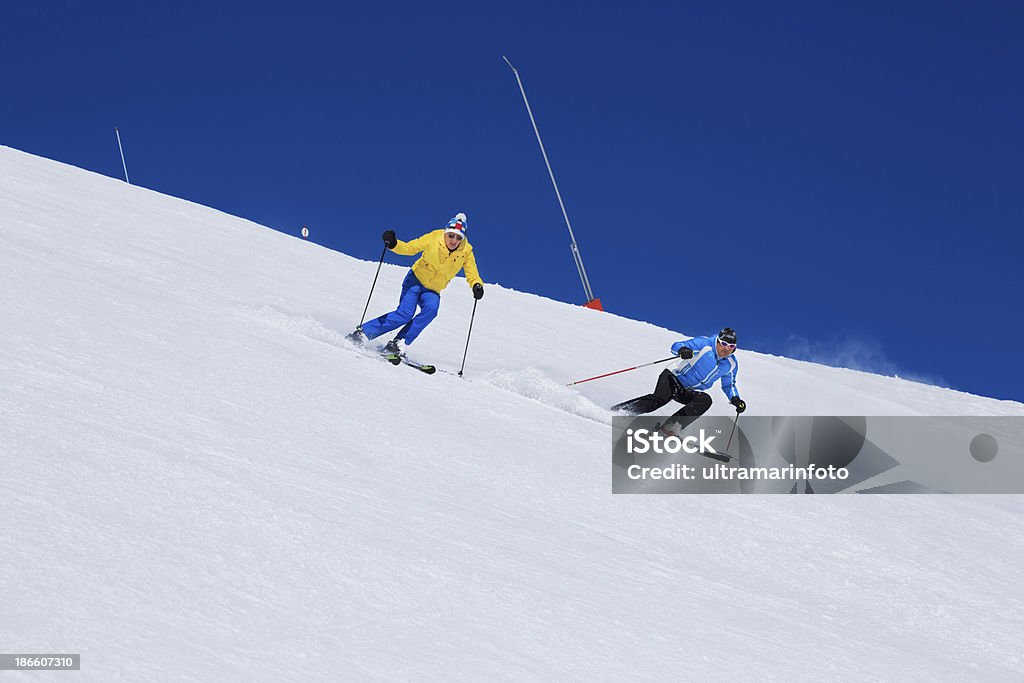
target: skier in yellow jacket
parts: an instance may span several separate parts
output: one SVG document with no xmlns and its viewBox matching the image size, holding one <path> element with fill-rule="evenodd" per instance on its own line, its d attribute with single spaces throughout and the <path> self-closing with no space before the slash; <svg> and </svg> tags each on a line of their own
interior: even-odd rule
<svg viewBox="0 0 1024 683">
<path fill-rule="evenodd" d="M 472 247 L 466 238 L 467 221 L 465 213 L 458 213 L 443 229 L 435 230 L 409 242 L 399 241 L 392 230 L 385 231 L 382 236 L 386 247 L 397 254 L 408 256 L 422 254 L 414 264 L 403 282 L 398 309 L 368 321 L 346 337 L 351 341 L 362 346 L 367 338 L 372 339 L 398 328 L 399 332 L 383 349 L 385 353 L 401 356 L 405 353 L 399 344 L 410 345 L 437 315 L 440 302 L 440 293 L 460 271 L 464 270 L 475 299 L 481 299 L 483 295 L 483 284 L 478 272 Z"/>
</svg>

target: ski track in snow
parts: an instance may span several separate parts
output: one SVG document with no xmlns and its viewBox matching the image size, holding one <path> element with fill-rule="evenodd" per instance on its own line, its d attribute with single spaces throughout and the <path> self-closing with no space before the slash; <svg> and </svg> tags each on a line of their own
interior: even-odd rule
<svg viewBox="0 0 1024 683">
<path fill-rule="evenodd" d="M 537 368 L 528 367 L 520 370 L 497 368 L 488 372 L 483 379 L 491 385 L 576 416 L 604 424 L 611 424 L 612 411 L 601 407 L 564 384 L 553 380 Z"/>
<path fill-rule="evenodd" d="M 1024 551 L 1021 496 L 611 496 L 609 405 L 652 390 L 660 365 L 569 388 L 568 381 L 663 357 L 683 333 L 491 285 L 477 310 L 464 378 L 397 368 L 343 340 L 359 319 L 377 266 L 182 200 L 0 146 L 0 449 L 5 470 L 0 482 L 0 639 L 6 652 L 81 652 L 81 680 L 748 680 L 1021 680 L 1024 586 L 1018 566 Z M 741 350 L 738 385 L 753 415 L 1023 415 L 1024 405 Z M 445 289 L 439 316 L 413 347 L 413 355 L 454 373 L 462 359 L 473 300 L 464 279 Z M 391 310 L 411 258 L 388 257 L 367 315 Z M 5 672 L 4 680 L 66 680 L 68 673 Z M 716 386 L 711 415 L 734 413 Z M 586 355 L 575 345 L 550 341 L 587 339 Z"/>
<path fill-rule="evenodd" d="M 612 412 L 599 406 L 569 387 L 550 378 L 537 368 L 528 367 L 522 369 L 494 368 L 475 380 L 460 377 L 460 381 L 477 381 L 539 403 L 550 408 L 603 424 L 611 424 Z M 307 315 L 293 315 L 266 305 L 239 308 L 244 313 L 250 313 L 255 318 L 274 327 L 341 349 L 372 358 L 380 358 L 374 350 L 377 340 L 373 340 L 365 347 L 359 348 L 345 340 L 345 334 L 330 328 L 325 323 Z M 455 370 L 442 368 L 447 375 L 456 374 Z M 410 350 L 409 357 L 415 359 L 415 352 Z M 429 359 L 421 362 L 433 362 Z"/>
</svg>

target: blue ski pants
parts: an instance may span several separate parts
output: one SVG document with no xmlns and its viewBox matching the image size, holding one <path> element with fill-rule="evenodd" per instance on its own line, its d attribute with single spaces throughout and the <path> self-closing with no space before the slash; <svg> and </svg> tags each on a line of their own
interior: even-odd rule
<svg viewBox="0 0 1024 683">
<path fill-rule="evenodd" d="M 412 343 L 432 320 L 437 316 L 440 300 L 439 293 L 425 288 L 410 270 L 403 282 L 398 309 L 364 323 L 362 330 L 369 339 L 373 339 L 392 330 L 403 327 L 396 338 L 404 340 L 407 345 Z M 417 315 L 416 311 L 418 306 L 420 310 Z"/>
</svg>

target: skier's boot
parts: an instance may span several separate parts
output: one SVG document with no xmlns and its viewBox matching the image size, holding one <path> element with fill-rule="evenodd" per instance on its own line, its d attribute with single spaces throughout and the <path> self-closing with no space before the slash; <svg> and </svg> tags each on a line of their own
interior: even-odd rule
<svg viewBox="0 0 1024 683">
<path fill-rule="evenodd" d="M 402 360 L 406 358 L 405 354 L 399 343 L 399 339 L 395 338 L 388 342 L 382 349 L 382 354 L 393 364 L 397 365 L 402 362 Z"/>
<path fill-rule="evenodd" d="M 355 331 L 345 336 L 345 339 L 357 346 L 361 347 L 365 345 L 367 339 L 360 327 L 355 330 Z"/>
</svg>

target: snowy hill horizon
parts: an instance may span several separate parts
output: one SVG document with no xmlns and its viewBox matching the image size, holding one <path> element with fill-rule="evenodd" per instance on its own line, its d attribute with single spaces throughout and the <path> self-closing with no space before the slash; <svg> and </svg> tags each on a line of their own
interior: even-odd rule
<svg viewBox="0 0 1024 683">
<path fill-rule="evenodd" d="M 0 566 L 1 636 L 6 652 L 81 652 L 86 680 L 271 680 L 423 678 L 738 678 L 793 679 L 792 647 L 813 642 L 817 653 L 800 661 L 798 678 L 884 677 L 1013 679 L 1024 673 L 1019 647 L 1022 584 L 1015 569 L 1022 550 L 1019 496 L 855 496 L 805 497 L 611 496 L 609 405 L 651 390 L 661 365 L 570 388 L 569 381 L 665 357 L 671 342 L 715 330 L 671 330 L 490 284 L 478 307 L 463 380 L 457 376 L 474 299 L 461 277 L 445 289 L 440 314 L 410 352 L 448 372 L 429 376 L 376 359 L 343 341 L 357 323 L 377 266 L 200 205 L 0 146 L 0 276 L 2 283 L 0 438 L 6 468 L 0 506 L 9 547 Z M 1024 404 L 744 350 L 740 343 L 738 386 L 751 415 L 1024 415 Z M 391 309 L 411 258 L 388 257 L 370 305 L 370 317 Z M 733 415 L 718 386 L 710 415 Z M 413 232 L 424 226 L 360 226 L 367 240 L 386 227 Z"/>
</svg>

